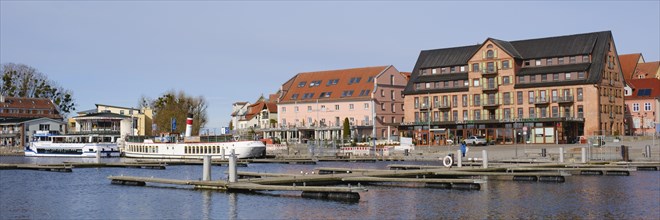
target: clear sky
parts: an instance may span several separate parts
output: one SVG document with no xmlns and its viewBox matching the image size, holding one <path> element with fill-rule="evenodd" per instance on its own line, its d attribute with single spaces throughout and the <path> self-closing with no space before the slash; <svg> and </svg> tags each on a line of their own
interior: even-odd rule
<svg viewBox="0 0 660 220">
<path fill-rule="evenodd" d="M 658 61 L 660 52 L 660 1 L 558 1 L 536 2 L 510 1 L 363 1 L 359 2 L 339 1 L 307 2 L 299 1 L 90 1 L 0 1 L 0 63 L 23 63 L 36 68 L 61 85 L 73 91 L 78 110 L 93 109 L 95 103 L 132 107 L 136 106 L 140 95 L 156 98 L 169 90 L 183 90 L 191 95 L 205 97 L 209 104 L 209 128 L 228 126 L 232 103 L 238 101 L 254 101 L 262 94 L 275 93 L 284 82 L 300 72 L 371 66 L 394 65 L 399 71 L 411 71 L 421 50 L 479 44 L 489 37 L 510 41 L 608 30 L 612 30 L 619 54 L 642 53 L 647 61 Z"/>
</svg>

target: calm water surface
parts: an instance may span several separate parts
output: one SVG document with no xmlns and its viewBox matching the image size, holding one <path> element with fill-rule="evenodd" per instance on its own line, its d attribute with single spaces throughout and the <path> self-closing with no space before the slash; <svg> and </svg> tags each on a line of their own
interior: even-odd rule
<svg viewBox="0 0 660 220">
<path fill-rule="evenodd" d="M 395 185 L 367 185 L 369 192 L 362 192 L 360 202 L 351 203 L 301 198 L 298 193 L 233 193 L 149 184 L 145 187 L 112 185 L 106 177 L 112 175 L 125 175 L 185 179 L 200 179 L 202 172 L 201 166 L 170 166 L 165 170 L 110 168 L 74 169 L 73 173 L 64 173 L 22 170 L 0 170 L 0 219 L 217 219 L 420 219 L 539 219 L 543 218 L 562 219 L 660 219 L 660 172 L 634 172 L 629 176 L 573 176 L 567 178 L 565 183 L 532 183 L 492 180 L 483 185 L 481 191 L 467 191 L 423 188 L 415 184 Z M 395 162 L 379 162 L 375 163 L 322 163 L 311 165 L 252 164 L 247 167 L 239 167 L 239 171 L 297 173 L 301 171 L 310 172 L 316 167 L 382 168 Z M 0 163 L 58 163 L 64 161 L 79 161 L 83 159 L 0 157 Z M 226 167 L 213 166 L 213 179 L 225 178 Z M 440 165 L 435 162 L 416 162 L 415 164 Z M 397 162 L 403 164 L 410 164 L 414 162 Z M 109 159 L 106 161 L 116 161 L 120 159 Z"/>
</svg>

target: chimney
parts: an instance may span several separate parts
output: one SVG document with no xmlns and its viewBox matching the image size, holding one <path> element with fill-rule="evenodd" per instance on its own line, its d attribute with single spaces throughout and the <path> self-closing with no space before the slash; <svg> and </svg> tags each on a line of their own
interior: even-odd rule
<svg viewBox="0 0 660 220">
<path fill-rule="evenodd" d="M 192 132 L 193 115 L 194 114 L 188 114 L 186 122 L 186 126 L 185 137 L 190 137 Z"/>
</svg>

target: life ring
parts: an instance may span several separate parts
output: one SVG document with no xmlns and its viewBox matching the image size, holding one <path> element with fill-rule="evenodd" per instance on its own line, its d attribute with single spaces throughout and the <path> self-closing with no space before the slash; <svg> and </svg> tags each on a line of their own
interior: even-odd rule
<svg viewBox="0 0 660 220">
<path fill-rule="evenodd" d="M 453 165 L 453 161 L 452 157 L 449 156 L 445 156 L 442 160 L 444 166 L 447 167 L 451 167 Z"/>
</svg>

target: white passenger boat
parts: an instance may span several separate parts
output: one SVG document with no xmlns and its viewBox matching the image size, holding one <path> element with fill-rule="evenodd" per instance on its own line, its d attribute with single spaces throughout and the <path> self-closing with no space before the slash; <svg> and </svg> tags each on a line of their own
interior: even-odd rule
<svg viewBox="0 0 660 220">
<path fill-rule="evenodd" d="M 118 136 L 107 135 L 65 135 L 35 134 L 35 140 L 29 143 L 29 144 L 25 151 L 25 156 L 38 157 L 88 157 L 92 158 L 96 157 L 98 152 L 100 157 L 117 157 L 121 155 L 118 147 L 117 140 Z"/>
<path fill-rule="evenodd" d="M 260 141 L 255 141 L 230 135 L 208 136 L 191 136 L 192 126 L 192 115 L 188 115 L 185 137 L 182 138 L 178 133 L 163 133 L 157 137 L 133 136 L 128 136 L 124 145 L 123 150 L 125 157 L 142 158 L 185 159 L 202 158 L 207 155 L 220 157 L 224 155 L 229 156 L 232 149 L 238 158 L 250 158 L 263 157 L 266 151 L 266 147 L 264 143 Z"/>
<path fill-rule="evenodd" d="M 189 137 L 181 139 L 176 133 L 164 134 L 159 137 L 129 136 L 124 146 L 124 157 L 144 158 L 186 159 L 201 158 L 205 155 L 217 156 L 217 159 L 223 155 L 228 156 L 233 149 L 238 158 L 250 158 L 261 157 L 265 155 L 266 145 L 260 141 L 242 141 L 229 135 L 217 136 L 213 136 Z"/>
</svg>

